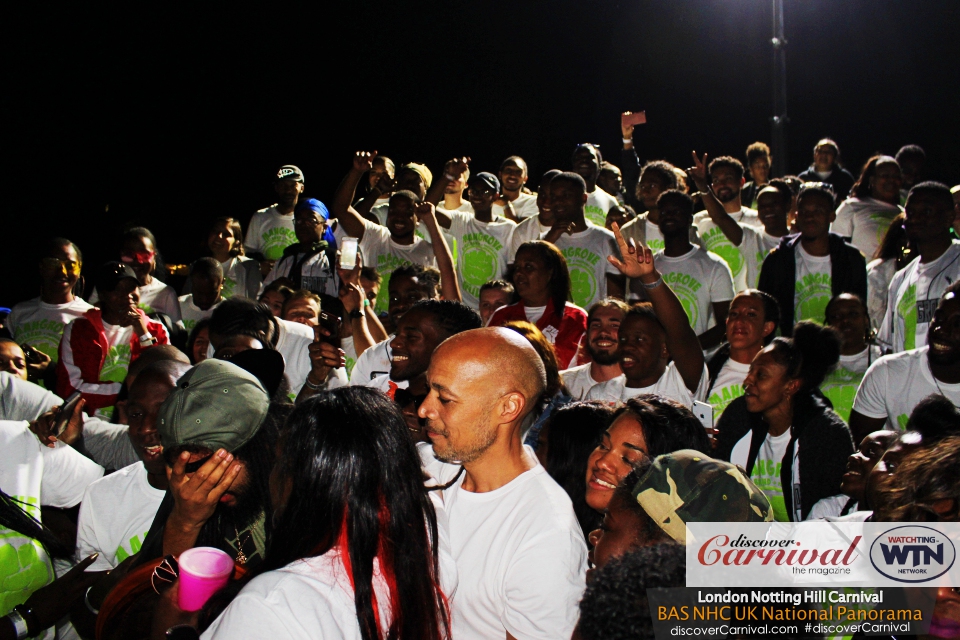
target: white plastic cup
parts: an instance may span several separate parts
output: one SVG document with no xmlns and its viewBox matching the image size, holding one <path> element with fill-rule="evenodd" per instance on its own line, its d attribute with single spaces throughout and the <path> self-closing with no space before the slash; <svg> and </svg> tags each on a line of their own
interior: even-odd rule
<svg viewBox="0 0 960 640">
<path fill-rule="evenodd" d="M 183 552 L 179 558 L 179 578 L 178 607 L 184 611 L 199 611 L 213 594 L 227 584 L 234 570 L 234 560 L 226 553 L 213 547 L 196 547 Z"/>
</svg>

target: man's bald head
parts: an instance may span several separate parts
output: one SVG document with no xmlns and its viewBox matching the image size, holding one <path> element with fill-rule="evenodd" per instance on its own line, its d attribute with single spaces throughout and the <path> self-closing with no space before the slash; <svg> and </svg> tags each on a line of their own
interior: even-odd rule
<svg viewBox="0 0 960 640">
<path fill-rule="evenodd" d="M 174 346 L 169 345 L 157 345 L 143 351 L 139 357 L 129 366 L 125 382 L 128 390 L 132 387 L 138 375 L 148 367 L 152 366 L 154 363 L 171 361 L 186 364 L 188 368 L 191 367 L 189 359 L 185 354 Z"/>
<path fill-rule="evenodd" d="M 497 391 L 499 395 L 515 391 L 520 392 L 526 400 L 525 415 L 535 407 L 546 386 L 546 369 L 540 357 L 527 339 L 515 332 L 501 327 L 465 331 L 446 340 L 438 347 L 433 356 L 433 361 L 449 358 L 458 363 L 459 369 L 464 376 L 475 381 L 483 381 L 486 388 Z"/>
</svg>

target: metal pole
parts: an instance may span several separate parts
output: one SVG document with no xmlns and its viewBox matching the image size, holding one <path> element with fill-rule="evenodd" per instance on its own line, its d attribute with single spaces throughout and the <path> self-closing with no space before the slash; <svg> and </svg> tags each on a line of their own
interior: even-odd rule
<svg viewBox="0 0 960 640">
<path fill-rule="evenodd" d="M 771 119 L 772 125 L 772 149 L 773 161 L 772 174 L 779 177 L 785 175 L 786 159 L 786 149 L 785 126 L 788 121 L 786 102 L 786 73 L 785 50 L 787 42 L 784 33 L 784 19 L 783 0 L 773 0 L 773 36 L 771 42 L 773 46 L 774 77 L 773 88 L 773 98 L 774 114 Z"/>
</svg>

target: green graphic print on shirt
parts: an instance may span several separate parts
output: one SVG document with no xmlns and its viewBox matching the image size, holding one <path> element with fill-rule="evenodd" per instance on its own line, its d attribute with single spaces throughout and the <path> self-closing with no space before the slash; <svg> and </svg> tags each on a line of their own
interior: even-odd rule
<svg viewBox="0 0 960 640">
<path fill-rule="evenodd" d="M 596 266 L 601 257 L 585 248 L 579 247 L 569 247 L 561 250 L 567 261 L 571 280 L 571 291 L 574 304 L 583 308 L 587 308 L 591 302 L 597 298 L 599 287 L 595 274 Z"/>
<path fill-rule="evenodd" d="M 918 315 L 916 300 L 917 296 L 917 288 L 915 283 L 908 286 L 904 294 L 897 304 L 897 315 L 902 318 L 904 327 L 903 344 L 903 350 L 911 350 L 916 348 L 916 339 Z"/>
<path fill-rule="evenodd" d="M 742 396 L 744 392 L 742 384 L 737 384 L 713 389 L 707 401 L 713 407 L 714 415 L 714 424 L 718 420 L 721 414 L 730 403 L 737 398 Z"/>
<path fill-rule="evenodd" d="M 188 333 L 191 332 L 197 323 L 197 321 L 195 320 L 183 318 L 182 321 L 184 327 Z"/>
<path fill-rule="evenodd" d="M 751 479 L 762 492 L 766 495 L 774 511 L 775 520 L 779 522 L 789 522 L 789 517 L 787 512 L 781 484 L 781 476 L 782 462 L 774 462 L 767 460 L 763 460 L 758 457 L 751 473 Z"/>
<path fill-rule="evenodd" d="M 106 355 L 100 375 L 100 380 L 122 383 L 125 379 L 131 358 L 131 347 L 125 343 L 120 345 L 111 346 Z"/>
<path fill-rule="evenodd" d="M 133 535 L 127 542 L 127 548 L 122 543 L 116 550 L 115 555 L 117 563 L 122 562 L 139 551 L 148 531 L 146 531 L 141 535 Z"/>
<path fill-rule="evenodd" d="M 797 297 L 794 318 L 795 323 L 805 320 L 809 320 L 823 325 L 826 306 L 832 296 L 832 276 L 827 274 L 813 273 L 804 276 L 796 282 L 795 287 Z"/>
<path fill-rule="evenodd" d="M 356 364 L 356 359 L 348 357 L 345 357 L 346 371 L 347 372 L 348 380 L 350 379 L 352 372 Z"/>
<path fill-rule="evenodd" d="M 599 207 L 594 205 L 587 205 L 584 209 L 584 216 L 589 221 L 600 227 L 604 227 L 606 220 L 606 212 Z"/>
<path fill-rule="evenodd" d="M 664 280 L 679 299 L 688 317 L 691 326 L 696 327 L 699 320 L 699 309 L 697 291 L 702 287 L 702 283 L 691 276 L 687 274 L 679 272 L 671 272 L 662 274 Z"/>
<path fill-rule="evenodd" d="M 223 281 L 221 292 L 221 298 L 226 299 L 235 296 L 235 290 L 237 283 L 233 278 L 225 277 Z"/>
<path fill-rule="evenodd" d="M 892 222 L 893 217 L 895 217 L 896 213 L 895 211 L 892 215 L 888 212 L 880 212 L 876 213 L 871 213 L 869 216 L 872 222 L 877 222 L 876 237 L 876 242 L 878 246 L 882 244 Z"/>
<path fill-rule="evenodd" d="M 461 270 L 465 291 L 478 298 L 480 287 L 487 282 L 500 277 L 498 266 L 499 255 L 503 248 L 502 243 L 492 236 L 479 233 L 470 233 L 464 235 L 462 239 L 462 250 L 463 254 Z"/>
<path fill-rule="evenodd" d="M 849 421 L 857 390 L 866 372 L 853 372 L 839 365 L 832 373 L 827 376 L 821 386 L 821 391 L 831 402 L 835 411 L 845 422 Z"/>
<path fill-rule="evenodd" d="M 52 567 L 40 544 L 10 529 L 0 528 L 0 584 L 0 611 L 10 611 L 15 606 L 24 602 L 33 592 L 49 583 L 54 577 Z M 10 496 L 20 502 L 27 513 L 35 518 L 40 519 L 39 501 L 36 497 L 22 496 Z"/>
<path fill-rule="evenodd" d="M 381 295 L 378 295 L 375 310 L 379 314 L 387 312 L 389 304 L 389 284 L 393 271 L 402 266 L 410 264 L 410 261 L 404 259 L 390 254 L 381 254 L 377 256 L 377 262 L 376 269 L 382 278 L 381 287 Z M 387 291 L 387 295 L 382 294 Z"/>
<path fill-rule="evenodd" d="M 65 324 L 56 321 L 45 319 L 41 319 L 24 323 L 18 326 L 14 338 L 16 342 L 21 344 L 28 343 L 43 353 L 51 357 L 53 363 L 58 362 L 58 348 Z"/>
<path fill-rule="evenodd" d="M 284 250 L 289 246 L 296 243 L 297 241 L 294 231 L 285 227 L 275 227 L 264 232 L 262 236 L 263 253 L 266 259 L 271 260 L 277 260 L 282 257 Z"/>
<path fill-rule="evenodd" d="M 738 247 L 734 246 L 719 227 L 714 227 L 701 237 L 706 249 L 718 255 L 727 263 L 731 270 L 735 283 L 745 267 L 745 262 L 743 256 Z"/>
<path fill-rule="evenodd" d="M 660 238 L 654 238 L 650 239 L 647 239 L 646 244 L 653 254 L 663 250 L 665 246 L 664 240 Z"/>
</svg>

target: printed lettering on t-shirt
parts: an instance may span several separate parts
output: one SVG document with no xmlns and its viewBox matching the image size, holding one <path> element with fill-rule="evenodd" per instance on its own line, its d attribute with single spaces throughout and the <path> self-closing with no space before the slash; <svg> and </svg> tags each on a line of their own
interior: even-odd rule
<svg viewBox="0 0 960 640">
<path fill-rule="evenodd" d="M 134 535 L 127 541 L 128 547 L 125 548 L 122 543 L 115 551 L 115 556 L 117 563 L 123 562 L 125 560 L 129 557 L 139 552 L 142 542 L 145 538 L 148 532 L 145 532 L 141 535 Z"/>
<path fill-rule="evenodd" d="M 599 255 L 585 248 L 579 247 L 569 247 L 561 250 L 568 263 L 571 282 L 571 292 L 574 303 L 578 306 L 585 308 L 597 297 L 599 288 L 595 272 L 596 266 L 600 259 Z"/>
<path fill-rule="evenodd" d="M 499 277 L 499 256 L 503 249 L 502 243 L 492 236 L 479 233 L 464 234 L 462 241 L 463 263 L 460 267 L 465 291 L 475 297 L 479 297 L 480 287 L 487 282 Z"/>
<path fill-rule="evenodd" d="M 267 260 L 277 260 L 283 255 L 283 251 L 289 246 L 296 243 L 297 241 L 294 231 L 285 227 L 275 227 L 265 231 L 262 235 L 263 254 Z"/>
<path fill-rule="evenodd" d="M 698 323 L 700 310 L 697 295 L 697 291 L 702 287 L 701 283 L 690 275 L 680 272 L 670 272 L 662 274 L 662 277 L 679 299 L 688 317 L 691 326 L 696 327 Z"/>
<path fill-rule="evenodd" d="M 607 212 L 603 211 L 599 206 L 593 205 L 586 205 L 584 209 L 584 215 L 586 219 L 598 226 L 603 227 L 605 226 Z"/>
<path fill-rule="evenodd" d="M 831 401 L 835 412 L 848 422 L 853 407 L 856 393 L 865 372 L 854 372 L 840 366 L 827 376 L 821 386 L 821 391 Z"/>
<path fill-rule="evenodd" d="M 14 337 L 16 341 L 21 344 L 27 343 L 34 347 L 51 358 L 53 362 L 57 362 L 59 344 L 64 328 L 64 323 L 47 319 L 41 319 L 23 323 L 18 326 Z"/>
<path fill-rule="evenodd" d="M 832 278 L 831 274 L 815 273 L 805 275 L 795 283 L 797 298 L 795 313 L 795 323 L 804 320 L 809 320 L 823 324 L 826 306 L 832 296 Z"/>
<path fill-rule="evenodd" d="M 917 293 L 917 287 L 915 283 L 908 286 L 904 294 L 897 304 L 897 312 L 903 321 L 903 350 L 909 350 L 916 348 L 916 340 L 918 317 L 918 308 L 916 303 Z"/>
<path fill-rule="evenodd" d="M 646 243 L 652 253 L 656 253 L 663 250 L 665 247 L 665 243 L 663 239 L 657 238 L 648 238 Z"/>
<path fill-rule="evenodd" d="M 745 265 L 742 253 L 727 237 L 719 227 L 714 227 L 706 232 L 702 237 L 703 242 L 708 250 L 720 256 L 727 263 L 731 270 L 735 281 L 740 275 Z"/>
<path fill-rule="evenodd" d="M 775 520 L 779 522 L 785 522 L 789 521 L 782 489 L 781 476 L 782 462 L 775 462 L 758 458 L 755 462 L 751 475 L 751 479 L 756 485 L 767 497 L 774 511 Z"/>
<path fill-rule="evenodd" d="M 714 408 L 714 419 L 716 420 L 733 400 L 742 396 L 744 392 L 741 384 L 736 384 L 723 387 L 719 389 L 715 388 L 708 399 L 708 403 Z"/>
</svg>

